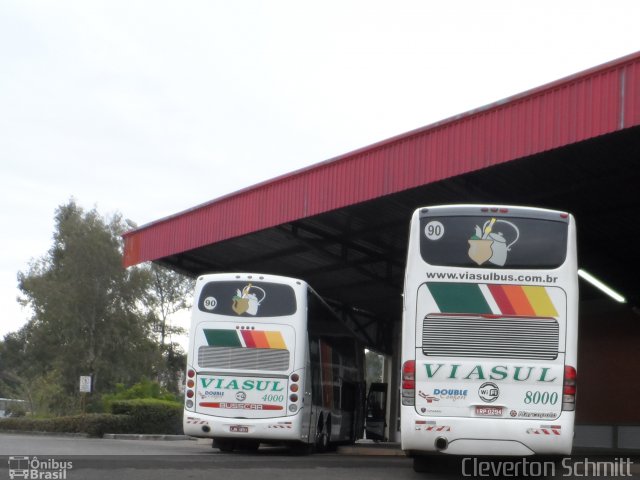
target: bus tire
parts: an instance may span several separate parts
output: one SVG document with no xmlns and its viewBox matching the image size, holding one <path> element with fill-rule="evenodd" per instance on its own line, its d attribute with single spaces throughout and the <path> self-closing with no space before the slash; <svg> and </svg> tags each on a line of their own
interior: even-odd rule
<svg viewBox="0 0 640 480">
<path fill-rule="evenodd" d="M 260 445 L 260 441 L 252 439 L 246 439 L 244 440 L 239 440 L 235 441 L 235 449 L 240 450 L 246 452 L 254 452 L 258 450 Z"/>
<path fill-rule="evenodd" d="M 327 425 L 331 425 L 327 422 L 326 425 L 324 421 L 324 417 L 321 413 L 317 425 L 316 432 L 315 447 L 317 452 L 324 452 L 328 449 L 329 443 L 329 435 L 327 431 Z"/>
<path fill-rule="evenodd" d="M 329 444 L 329 436 L 327 432 L 323 431 L 320 435 L 320 442 L 319 449 L 321 452 L 325 452 L 328 450 Z"/>
<path fill-rule="evenodd" d="M 331 426 L 332 422 L 331 415 L 328 415 L 327 421 L 326 421 L 325 425 L 326 439 L 327 437 L 326 444 L 327 442 L 326 450 L 332 450 L 335 448 L 335 444 L 331 444 Z"/>
<path fill-rule="evenodd" d="M 212 447 L 218 449 L 224 453 L 230 453 L 234 451 L 235 445 L 235 441 L 232 439 L 214 438 L 212 443 Z"/>
<path fill-rule="evenodd" d="M 429 458 L 430 457 L 426 456 L 417 455 L 413 457 L 413 468 L 414 472 L 419 473 L 429 472 Z"/>
<path fill-rule="evenodd" d="M 310 454 L 312 452 L 313 448 L 312 444 L 302 443 L 295 443 L 290 445 L 290 450 L 293 455 L 302 456 L 306 456 Z"/>
<path fill-rule="evenodd" d="M 326 431 L 322 430 L 317 432 L 315 444 L 316 450 L 318 452 L 323 452 L 327 451 L 329 444 L 329 437 Z"/>
</svg>

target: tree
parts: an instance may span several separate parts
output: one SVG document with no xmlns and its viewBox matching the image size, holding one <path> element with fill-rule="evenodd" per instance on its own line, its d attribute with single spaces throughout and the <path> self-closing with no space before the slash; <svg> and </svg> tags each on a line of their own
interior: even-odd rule
<svg viewBox="0 0 640 480">
<path fill-rule="evenodd" d="M 146 296 L 146 303 L 154 329 L 159 338 L 160 347 L 163 355 L 164 365 L 158 372 L 158 380 L 167 390 L 177 393 L 179 377 L 186 367 L 186 356 L 179 345 L 173 341 L 172 336 L 186 333 L 185 329 L 171 324 L 170 317 L 179 311 L 189 309 L 194 286 L 194 280 L 154 263 L 147 267 L 151 278 L 151 284 Z"/>
<path fill-rule="evenodd" d="M 26 379 L 59 387 L 61 395 L 65 395 L 71 399 L 76 398 L 79 375 L 92 375 L 94 391 L 104 392 L 114 387 L 117 382 L 130 384 L 152 371 L 159 361 L 159 351 L 151 336 L 151 328 L 143 300 L 150 286 L 149 272 L 138 268 L 123 269 L 121 264 L 122 254 L 121 234 L 126 226 L 119 213 L 104 221 L 95 209 L 86 212 L 72 200 L 56 210 L 53 245 L 45 256 L 31 263 L 28 271 L 18 273 L 19 288 L 23 294 L 18 301 L 31 309 L 32 315 L 26 326 L 18 334 L 23 345 L 21 352 L 9 351 L 14 355 L 22 356 L 26 367 Z M 73 409 L 73 402 L 69 402 L 67 410 Z"/>
<path fill-rule="evenodd" d="M 6 335 L 3 341 L 0 341 L 0 374 L 0 398 L 13 398 L 22 399 L 27 397 L 26 392 L 23 388 L 23 379 L 28 376 L 30 365 L 24 362 L 24 352 L 26 345 L 26 326 L 17 332 L 13 332 Z"/>
<path fill-rule="evenodd" d="M 154 329 L 159 335 L 160 339 L 160 343 L 163 347 L 166 343 L 167 336 L 181 334 L 185 334 L 185 329 L 170 325 L 169 320 L 170 316 L 182 310 L 189 309 L 194 286 L 194 281 L 190 278 L 168 269 L 157 264 L 153 263 L 149 268 L 149 272 L 151 277 L 151 287 L 147 294 L 147 305 L 155 317 Z"/>
</svg>

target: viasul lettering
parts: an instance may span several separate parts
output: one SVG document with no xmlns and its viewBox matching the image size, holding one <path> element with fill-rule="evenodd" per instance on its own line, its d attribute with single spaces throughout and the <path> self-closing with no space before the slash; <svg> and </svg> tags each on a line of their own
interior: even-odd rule
<svg viewBox="0 0 640 480">
<path fill-rule="evenodd" d="M 211 388 L 221 390 L 239 390 L 250 391 L 255 390 L 263 392 L 280 392 L 284 390 L 284 386 L 280 380 L 264 380 L 248 379 L 242 380 L 234 378 L 218 378 L 214 377 L 202 378 L 201 376 L 200 381 L 201 385 L 204 389 Z"/>
<path fill-rule="evenodd" d="M 492 380 L 504 380 L 508 375 L 508 368 L 507 366 L 497 365 L 499 366 L 495 366 L 491 369 L 491 373 L 488 377 Z"/>
<path fill-rule="evenodd" d="M 428 379 L 449 379 L 466 381 L 483 380 L 487 379 L 496 381 L 505 380 L 512 380 L 516 382 L 528 382 L 553 383 L 558 379 L 557 375 L 551 374 L 551 367 L 546 367 L 522 365 L 506 366 L 508 365 L 491 365 L 481 364 L 469 365 L 434 363 L 424 363 L 425 372 Z"/>
<path fill-rule="evenodd" d="M 444 364 L 437 364 L 437 368 L 433 372 L 431 368 L 432 364 L 426 363 L 425 365 L 428 378 L 433 378 L 438 372 L 443 365 L 444 367 Z"/>
<path fill-rule="evenodd" d="M 473 367 L 473 368 L 464 379 L 470 379 L 485 380 L 485 378 L 483 370 L 481 365 L 477 365 Z"/>
</svg>

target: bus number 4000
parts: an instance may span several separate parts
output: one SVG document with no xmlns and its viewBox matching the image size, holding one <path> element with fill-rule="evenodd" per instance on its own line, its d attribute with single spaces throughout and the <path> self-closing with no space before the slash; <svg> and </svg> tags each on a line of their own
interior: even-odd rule
<svg viewBox="0 0 640 480">
<path fill-rule="evenodd" d="M 280 394 L 281 395 L 271 394 L 267 394 L 262 397 L 262 401 L 265 401 L 282 402 L 284 399 L 284 395 Z"/>
</svg>

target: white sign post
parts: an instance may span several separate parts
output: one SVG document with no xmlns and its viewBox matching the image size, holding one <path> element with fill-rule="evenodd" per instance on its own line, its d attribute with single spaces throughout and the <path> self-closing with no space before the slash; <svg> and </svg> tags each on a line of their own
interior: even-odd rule
<svg viewBox="0 0 640 480">
<path fill-rule="evenodd" d="M 92 387 L 91 382 L 91 376 L 80 376 L 79 391 L 82 393 L 91 393 L 91 389 Z"/>
<path fill-rule="evenodd" d="M 92 389 L 92 376 L 80 376 L 79 387 L 81 407 L 83 413 L 85 412 L 86 396 L 91 393 Z"/>
</svg>

